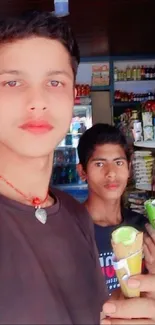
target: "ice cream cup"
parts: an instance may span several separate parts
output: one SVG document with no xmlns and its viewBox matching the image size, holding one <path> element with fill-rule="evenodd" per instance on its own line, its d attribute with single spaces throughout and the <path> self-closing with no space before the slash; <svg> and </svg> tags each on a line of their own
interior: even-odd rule
<svg viewBox="0 0 155 325">
<path fill-rule="evenodd" d="M 155 200 L 150 200 L 152 199 L 145 201 L 144 205 L 146 210 L 149 221 L 153 228 L 155 229 Z"/>
<path fill-rule="evenodd" d="M 132 289 L 127 286 L 127 279 L 131 276 L 141 274 L 142 266 L 142 249 L 125 258 L 121 259 L 118 261 L 115 256 L 114 254 L 113 257 L 113 265 L 119 282 L 121 289 L 123 293 L 126 298 L 139 297 L 140 295 L 140 290 L 136 288 Z"/>
</svg>

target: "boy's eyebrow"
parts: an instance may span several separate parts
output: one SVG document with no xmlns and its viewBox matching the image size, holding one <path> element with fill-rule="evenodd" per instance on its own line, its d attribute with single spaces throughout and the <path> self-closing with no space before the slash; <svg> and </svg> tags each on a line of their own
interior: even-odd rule
<svg viewBox="0 0 155 325">
<path fill-rule="evenodd" d="M 51 70 L 47 72 L 47 76 L 49 77 L 51 76 L 64 75 L 71 79 L 74 77 L 71 74 L 65 70 Z M 0 75 L 8 74 L 13 75 L 20 75 L 24 74 L 24 72 L 20 70 L 13 70 L 15 69 L 11 70 L 4 69 L 0 70 Z"/>
<path fill-rule="evenodd" d="M 91 161 L 106 161 L 108 159 L 96 157 L 94 158 L 92 158 Z"/>
<path fill-rule="evenodd" d="M 119 157 L 114 159 L 114 161 L 119 160 L 127 160 L 127 158 L 123 156 L 121 156 Z"/>
<path fill-rule="evenodd" d="M 55 75 L 53 76 L 58 75 L 64 75 L 70 78 L 71 80 L 73 77 L 70 73 L 65 70 L 52 70 L 47 73 L 48 76 L 52 76 Z"/>
<path fill-rule="evenodd" d="M 16 70 L 11 70 L 4 69 L 0 70 L 0 75 L 7 74 L 14 74 L 18 75 L 22 73 L 22 71 Z"/>
<path fill-rule="evenodd" d="M 101 157 L 103 158 L 97 157 L 93 158 L 92 157 L 91 161 L 107 161 L 110 159 L 105 158 Z M 127 158 L 123 156 L 118 157 L 111 160 L 115 161 L 120 160 L 125 160 L 126 162 Z"/>
</svg>

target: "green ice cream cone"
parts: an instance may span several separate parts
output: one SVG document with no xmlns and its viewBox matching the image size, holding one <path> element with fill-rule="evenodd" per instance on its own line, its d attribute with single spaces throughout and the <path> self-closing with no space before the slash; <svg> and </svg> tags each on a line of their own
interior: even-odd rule
<svg viewBox="0 0 155 325">
<path fill-rule="evenodd" d="M 144 203 L 148 218 L 150 223 L 155 230 L 155 199 L 151 200 L 152 199 L 148 200 Z"/>
</svg>

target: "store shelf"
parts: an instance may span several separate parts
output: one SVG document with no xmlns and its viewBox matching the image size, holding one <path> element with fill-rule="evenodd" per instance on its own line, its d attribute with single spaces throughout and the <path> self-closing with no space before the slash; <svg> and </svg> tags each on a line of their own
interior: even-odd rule
<svg viewBox="0 0 155 325">
<path fill-rule="evenodd" d="M 152 190 L 151 185 L 145 184 L 138 184 L 140 185 L 136 184 L 135 187 L 136 189 L 140 190 L 151 191 Z M 154 188 L 154 190 L 155 190 L 155 189 Z"/>
<path fill-rule="evenodd" d="M 141 104 L 139 103 L 141 102 L 115 102 L 114 101 L 113 106 L 118 107 L 126 107 L 124 108 L 128 107 L 126 108 L 131 107 L 135 107 Z"/>
<path fill-rule="evenodd" d="M 108 85 L 106 86 L 91 86 L 91 91 L 109 91 L 110 90 L 110 86 Z"/>
<path fill-rule="evenodd" d="M 155 140 L 151 141 L 140 141 L 134 142 L 134 146 L 137 147 L 150 148 L 155 149 Z"/>
<path fill-rule="evenodd" d="M 85 99 L 84 98 L 82 103 L 82 101 L 81 99 L 81 103 L 77 104 L 75 103 L 74 107 L 74 111 L 81 110 L 79 111 L 83 110 L 86 111 L 88 107 L 92 106 L 89 104 L 91 103 L 85 102 L 84 103 Z"/>
<path fill-rule="evenodd" d="M 113 82 L 116 84 L 120 84 L 123 83 L 121 84 L 127 83 L 129 84 L 130 83 L 132 84 L 137 83 L 135 84 L 139 83 L 143 83 L 148 82 L 146 83 L 151 82 L 155 82 L 155 79 L 146 79 L 142 80 L 118 80 Z"/>
<path fill-rule="evenodd" d="M 75 101 L 74 102 L 75 107 L 81 106 L 81 108 L 84 104 L 84 106 L 89 105 L 91 105 L 91 98 L 90 97 L 82 96 L 80 97 L 76 97 Z"/>
<path fill-rule="evenodd" d="M 83 184 L 75 183 L 73 184 L 67 184 L 53 185 L 53 187 L 58 188 L 62 190 L 72 189 L 83 190 L 87 189 L 88 187 L 89 186 L 85 183 Z"/>
<path fill-rule="evenodd" d="M 73 149 L 77 147 L 75 146 L 72 144 L 73 145 L 68 145 L 64 144 L 65 145 L 59 145 L 54 149 L 57 150 L 65 150 L 66 148 L 70 148 Z"/>
<path fill-rule="evenodd" d="M 67 133 L 67 135 L 77 136 L 78 135 L 82 135 L 84 133 Z M 74 123 L 76 122 L 72 122 L 72 124 Z"/>
<path fill-rule="evenodd" d="M 76 162 L 61 162 L 59 163 L 57 162 L 53 164 L 54 167 L 58 167 L 56 166 L 61 167 L 74 166 L 76 165 Z"/>
</svg>

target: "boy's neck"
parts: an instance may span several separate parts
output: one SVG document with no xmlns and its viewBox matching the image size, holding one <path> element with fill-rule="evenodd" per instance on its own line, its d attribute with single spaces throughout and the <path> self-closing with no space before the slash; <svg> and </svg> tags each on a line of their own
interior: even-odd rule
<svg viewBox="0 0 155 325">
<path fill-rule="evenodd" d="M 120 199 L 112 200 L 105 200 L 98 197 L 95 197 L 91 195 L 89 195 L 87 200 L 85 202 L 85 206 L 87 209 L 92 218 L 94 223 L 99 225 L 104 226 L 116 225 L 120 223 L 121 223 L 122 219 L 121 210 L 121 201 Z"/>
<path fill-rule="evenodd" d="M 16 188 L 22 192 L 25 196 L 31 200 L 35 197 L 38 197 L 42 202 L 47 195 L 52 168 L 53 158 L 53 153 L 45 157 L 37 158 L 29 158 L 22 156 L 20 156 L 4 147 L 0 146 L 1 157 L 0 160 L 0 176 L 4 177 L 8 181 Z M 27 200 L 23 196 L 19 194 L 1 179 L 0 182 L 0 193 L 5 196 L 9 198 L 25 204 L 32 204 Z M 44 206 L 48 206 L 53 203 L 53 199 L 48 198 Z"/>
</svg>

